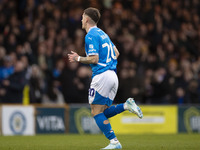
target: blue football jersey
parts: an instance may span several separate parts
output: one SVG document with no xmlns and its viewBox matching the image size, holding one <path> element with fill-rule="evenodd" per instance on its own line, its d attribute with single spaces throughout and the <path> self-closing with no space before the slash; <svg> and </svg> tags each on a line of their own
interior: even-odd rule
<svg viewBox="0 0 200 150">
<path fill-rule="evenodd" d="M 92 55 L 99 55 L 99 59 L 98 64 L 90 64 L 93 73 L 92 77 L 93 77 L 98 74 L 99 74 L 108 70 L 116 70 L 117 62 L 116 55 L 114 49 L 114 45 L 107 34 L 99 28 L 97 27 L 91 27 L 89 31 L 85 37 L 85 48 L 86 54 L 87 56 Z"/>
</svg>

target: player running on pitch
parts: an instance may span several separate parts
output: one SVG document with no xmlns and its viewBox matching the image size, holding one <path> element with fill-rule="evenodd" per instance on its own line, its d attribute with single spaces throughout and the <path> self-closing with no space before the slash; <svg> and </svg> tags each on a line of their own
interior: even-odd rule
<svg viewBox="0 0 200 150">
<path fill-rule="evenodd" d="M 137 114 L 138 118 L 142 118 L 143 116 L 141 109 L 137 106 L 133 98 L 129 98 L 125 103 L 116 105 L 117 106 L 111 106 L 116 95 L 118 88 L 118 78 L 115 71 L 117 64 L 117 59 L 119 55 L 119 52 L 106 33 L 96 26 L 100 18 L 100 13 L 98 9 L 90 7 L 84 10 L 82 17 L 82 28 L 86 30 L 87 34 L 85 37 L 85 45 L 86 57 L 79 56 L 76 52 L 71 51 L 71 54 L 68 54 L 69 60 L 71 62 L 80 62 L 86 64 L 90 64 L 93 73 L 92 76 L 92 80 L 89 91 L 89 103 L 91 106 L 91 112 L 99 128 L 110 141 L 109 145 L 102 149 L 121 149 L 122 147 L 110 125 L 108 118 L 112 117 L 126 110 L 128 110 L 133 113 Z"/>
</svg>

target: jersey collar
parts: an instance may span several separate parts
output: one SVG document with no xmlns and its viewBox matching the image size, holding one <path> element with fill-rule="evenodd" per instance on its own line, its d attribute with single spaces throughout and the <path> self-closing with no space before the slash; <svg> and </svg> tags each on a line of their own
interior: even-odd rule
<svg viewBox="0 0 200 150">
<path fill-rule="evenodd" d="M 90 27 L 88 31 L 88 33 L 91 29 L 96 28 L 98 27 L 96 26 L 92 26 L 94 27 Z"/>
</svg>

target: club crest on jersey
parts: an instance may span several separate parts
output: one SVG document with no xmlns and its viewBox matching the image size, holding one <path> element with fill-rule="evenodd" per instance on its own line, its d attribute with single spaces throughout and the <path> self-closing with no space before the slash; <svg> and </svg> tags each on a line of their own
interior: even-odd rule
<svg viewBox="0 0 200 150">
<path fill-rule="evenodd" d="M 94 48 L 93 44 L 89 44 L 89 48 L 92 49 Z"/>
</svg>

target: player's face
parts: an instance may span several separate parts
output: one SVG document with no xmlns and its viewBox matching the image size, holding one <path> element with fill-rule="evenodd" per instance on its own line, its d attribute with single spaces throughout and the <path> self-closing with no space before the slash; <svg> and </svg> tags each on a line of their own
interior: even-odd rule
<svg viewBox="0 0 200 150">
<path fill-rule="evenodd" d="M 82 23 L 82 29 L 85 29 L 86 27 L 86 15 L 84 13 L 82 16 L 82 21 L 81 19 Z"/>
</svg>

